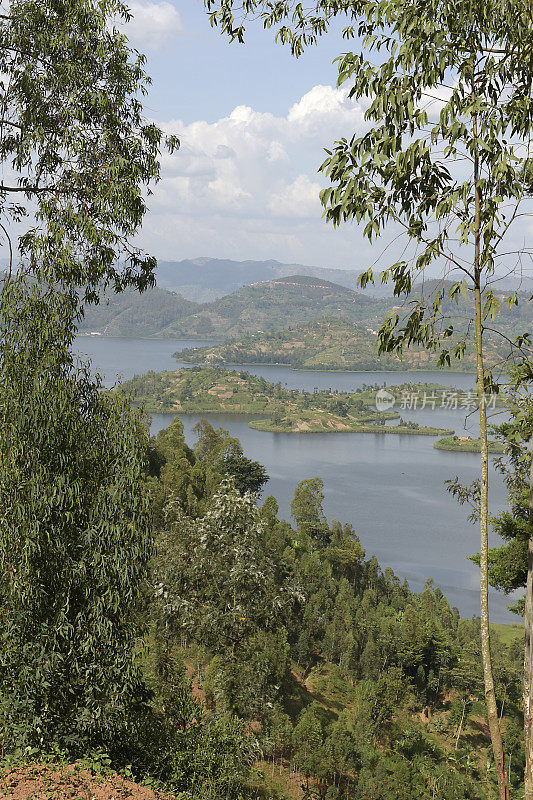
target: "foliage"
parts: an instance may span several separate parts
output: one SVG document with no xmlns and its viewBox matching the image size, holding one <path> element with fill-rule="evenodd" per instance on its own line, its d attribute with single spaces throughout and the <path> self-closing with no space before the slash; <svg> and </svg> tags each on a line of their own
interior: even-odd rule
<svg viewBox="0 0 533 800">
<path fill-rule="evenodd" d="M 260 746 L 268 759 L 299 769 L 320 792 L 340 788 L 351 796 L 430 797 L 437 791 L 450 799 L 490 796 L 492 775 L 448 761 L 449 746 L 455 743 L 463 696 L 471 710 L 464 666 L 470 664 L 477 681 L 480 677 L 479 624 L 462 621 L 438 589 L 429 584 L 419 596 L 389 570 L 382 571 L 374 557 L 367 558 L 351 526 L 326 522 L 322 481 L 312 478 L 299 484 L 292 506 L 295 528 L 279 519 L 275 498 L 267 498 L 260 509 L 225 482 L 197 504 L 203 510 L 191 516 L 177 498 L 171 502 L 168 519 L 162 522 L 152 576 L 160 595 L 151 613 L 171 646 L 183 651 L 213 713 L 226 710 L 262 723 Z M 496 691 L 512 727 L 519 714 L 518 674 L 520 654 L 495 641 Z M 224 432 L 207 428 L 201 432 L 203 444 L 195 449 L 197 457 L 229 447 Z M 476 726 L 466 714 L 457 759 L 478 752 L 469 744 Z M 420 708 L 430 716 L 426 733 L 410 721 Z M 178 453 L 182 436 L 175 422 L 171 425 Z M 509 739 L 507 752 L 515 752 L 514 740 Z M 273 611 L 273 604 L 282 599 L 284 607 Z M 442 730 L 449 742 L 442 750 Z M 416 769 L 407 766 L 414 759 Z"/>
<path fill-rule="evenodd" d="M 22 221 L 25 229 L 18 241 L 18 251 L 27 268 L 39 278 L 85 287 L 87 299 L 95 299 L 99 283 L 111 284 L 116 291 L 133 284 L 141 290 L 152 284 L 155 261 L 131 244 L 131 237 L 139 230 L 146 207 L 141 188 L 158 179 L 159 171 L 158 154 L 162 138 L 161 130 L 143 119 L 140 98 L 149 82 L 143 70 L 144 57 L 131 52 L 125 36 L 117 29 L 117 22 L 129 20 L 128 8 L 119 0 L 12 0 L 6 13 L 0 15 L 0 60 L 2 108 L 2 135 L 0 139 L 0 158 L 6 169 L 0 190 L 1 210 L 8 224 L 1 229 L 11 248 L 16 249 L 9 226 Z M 178 145 L 172 138 L 168 143 L 171 148 Z"/>
<path fill-rule="evenodd" d="M 153 694 L 153 700 L 147 713 L 137 718 L 137 724 L 133 726 L 126 741 L 114 745 L 113 758 L 120 763 L 128 763 L 133 773 L 145 781 L 169 788 L 183 800 L 200 797 L 204 800 L 231 800 L 247 796 L 247 780 L 250 764 L 257 753 L 257 741 L 247 734 L 243 721 L 231 715 L 207 712 L 202 703 L 195 699 L 180 654 L 174 652 L 160 630 L 151 632 L 149 657 L 145 658 L 144 674 Z"/>
<path fill-rule="evenodd" d="M 531 534 L 531 521 L 529 517 L 531 456 L 530 448 L 532 403 L 528 396 L 516 397 L 510 408 L 510 419 L 495 428 L 495 433 L 504 446 L 507 457 L 499 459 L 496 465 L 503 476 L 508 490 L 508 509 L 502 511 L 491 518 L 491 523 L 495 531 L 505 543 L 490 549 L 488 555 L 490 585 L 508 594 L 526 585 L 528 566 L 528 545 Z M 469 487 L 462 487 L 455 481 L 450 488 L 460 499 L 473 505 L 476 514 L 477 488 L 475 484 Z M 519 601 L 512 610 L 523 615 L 523 602 Z M 479 554 L 472 557 L 474 563 L 479 563 Z"/>
<path fill-rule="evenodd" d="M 131 410 L 125 396 L 102 394 L 87 369 L 76 364 L 69 348 L 73 338 L 77 298 L 43 286 L 28 287 L 21 281 L 10 281 L 0 295 L 0 503 L 4 512 L 0 521 L 0 612 L 1 616 L 0 673 L 2 747 L 6 751 L 27 746 L 45 749 L 55 744 L 77 754 L 88 748 L 105 747 L 123 728 L 133 707 L 143 702 L 144 690 L 140 674 L 134 662 L 135 608 L 150 552 L 149 517 L 144 481 L 144 457 L 147 441 L 140 414 Z"/>
<path fill-rule="evenodd" d="M 204 515 L 196 519 L 185 516 L 178 502 L 169 503 L 164 534 L 159 539 L 154 570 L 160 621 L 180 640 L 201 644 L 216 661 L 213 690 L 222 707 L 245 716 L 260 714 L 263 706 L 269 701 L 273 686 L 283 678 L 287 665 L 285 634 L 278 626 L 282 619 L 282 609 L 289 599 L 287 591 L 275 586 L 273 565 L 264 551 L 262 524 L 250 494 L 241 495 L 231 482 L 225 480 L 209 500 Z"/>
<path fill-rule="evenodd" d="M 232 39 L 243 40 L 244 26 L 235 24 L 234 7 L 261 17 L 266 27 L 282 25 L 278 33 L 296 55 L 325 32 L 336 15 L 348 16 L 345 39 L 360 37 L 364 53 L 348 52 L 338 59 L 338 85 L 349 84 L 349 97 L 365 102 L 368 130 L 336 142 L 321 167 L 331 184 L 320 193 L 326 216 L 335 226 L 350 220 L 362 226 L 364 235 L 371 243 L 385 232 L 406 236 L 402 259 L 381 269 L 381 282 L 392 279 L 395 296 L 410 296 L 415 278 L 431 266 L 441 266 L 444 278 L 453 277 L 451 289 L 442 283 L 431 294 L 411 303 L 408 314 L 391 313 L 384 321 L 378 333 L 380 352 L 401 352 L 414 343 L 438 353 L 440 365 L 463 359 L 469 334 L 469 325 L 458 343 L 450 343 L 457 330 L 456 321 L 444 308 L 444 301 L 470 297 L 468 316 L 474 332 L 481 446 L 480 473 L 480 605 L 486 705 L 496 767 L 500 800 L 507 799 L 507 776 L 494 692 L 489 631 L 488 586 L 488 465 L 485 391 L 495 386 L 493 375 L 485 362 L 484 335 L 502 309 L 493 287 L 497 268 L 507 271 L 509 258 L 532 250 L 510 246 L 509 230 L 516 218 L 523 215 L 532 184 L 532 161 L 529 148 L 533 125 L 532 87 L 533 75 L 531 14 L 520 0 L 418 0 L 362 0 L 317 2 L 311 10 L 285 0 L 273 4 L 259 0 L 205 0 L 213 24 L 219 24 Z M 507 343 L 526 380 L 532 377 L 530 332 L 526 331 Z M 530 723 L 526 724 L 526 797 L 533 797 L 533 743 Z M 361 287 L 375 280 L 372 267 L 359 277 Z M 504 299 L 511 308 L 519 302 L 515 291 Z"/>
</svg>

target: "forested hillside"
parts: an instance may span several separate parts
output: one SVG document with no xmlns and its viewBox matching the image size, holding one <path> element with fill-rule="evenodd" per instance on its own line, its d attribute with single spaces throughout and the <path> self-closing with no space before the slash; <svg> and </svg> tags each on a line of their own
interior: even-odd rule
<svg viewBox="0 0 533 800">
<path fill-rule="evenodd" d="M 134 290 L 127 290 L 121 294 L 111 293 L 104 293 L 99 303 L 85 306 L 84 313 L 79 328 L 80 333 L 98 332 L 106 336 L 145 337 L 157 336 L 168 325 L 194 312 L 198 308 L 196 304 L 175 293 L 158 288 L 151 288 L 141 294 Z"/>
<path fill-rule="evenodd" d="M 533 368 L 531 295 L 517 290 L 501 291 L 500 275 L 521 282 L 523 265 L 532 260 L 527 221 L 533 197 L 533 32 L 530 3 L 495 0 L 205 0 L 195 3 L 139 0 L 0 0 L 0 163 L 0 249 L 8 261 L 0 285 L 0 799 L 14 800 L 533 800 Z M 363 386 L 357 391 L 297 391 L 209 362 L 239 357 L 300 359 L 302 369 L 370 362 L 377 335 L 380 349 L 414 367 L 463 361 L 471 366 L 474 345 L 476 392 L 446 391 L 436 384 Z M 203 352 L 207 365 L 139 376 L 107 390 L 94 366 L 77 355 L 78 334 L 234 339 L 226 349 Z M 181 280 L 197 268 L 204 277 L 182 285 L 189 298 L 155 286 L 157 262 L 149 243 L 168 253 L 200 242 L 232 252 L 253 247 L 328 257 L 337 251 L 364 257 L 360 287 L 392 285 L 395 297 L 378 300 L 355 290 L 350 277 L 262 262 L 184 262 Z M 401 419 L 392 406 L 435 408 L 469 410 L 480 439 L 449 435 L 436 448 L 380 447 L 391 436 L 432 436 L 440 431 Z M 336 449 L 321 435 L 313 452 L 293 436 L 291 454 L 277 435 L 252 432 L 249 448 L 271 441 L 251 459 L 238 439 L 202 418 L 203 413 L 251 414 L 256 431 L 338 435 Z M 478 571 L 479 615 L 465 620 L 446 598 L 444 581 L 470 575 L 455 559 L 467 543 Z M 269 29 L 294 57 L 331 34 L 334 46 L 319 47 L 298 76 L 265 44 Z M 509 610 L 523 618 L 523 629 L 490 625 L 489 585 L 509 598 Z M 297 487 L 282 516 L 262 459 L 273 465 L 273 486 Z M 322 470 L 331 469 L 327 501 L 354 522 L 326 518 Z M 212 37 L 216 27 L 240 48 L 232 63 Z M 465 515 L 448 514 L 440 500 L 441 481 Z M 417 593 L 385 563 L 388 557 L 424 588 Z M 492 513 L 494 466 L 500 473 L 500 510 Z M 155 92 L 145 68 L 149 58 L 163 80 Z M 335 228 L 349 222 L 341 249 L 323 219 Z M 257 22 L 263 29 L 247 54 L 242 46 Z M 354 450 L 366 432 L 373 436 L 373 453 Z M 418 582 L 423 564 L 444 582 Z M 200 420 L 185 437 L 183 416 L 190 411 Z M 176 266 L 161 265 L 160 277 L 177 278 Z M 426 531 L 442 539 L 432 555 Z M 449 479 L 438 471 L 437 459 L 451 465 Z M 476 523 L 479 539 L 466 534 L 467 519 Z M 496 425 L 488 408 L 506 406 Z M 331 54 L 340 53 L 331 85 Z M 147 355 L 170 346 L 150 343 Z"/>
<path fill-rule="evenodd" d="M 175 354 L 176 359 L 183 362 L 217 365 L 230 364 L 283 364 L 295 369 L 345 371 L 382 371 L 439 370 L 438 355 L 423 347 L 412 346 L 404 354 L 402 359 L 395 355 L 384 354 L 378 355 L 377 332 L 366 323 L 353 323 L 331 318 L 309 322 L 283 329 L 250 334 L 219 345 L 184 349 Z M 488 364 L 494 364 L 501 360 L 506 345 L 496 334 L 486 339 Z M 472 372 L 474 360 L 473 348 L 469 345 L 462 360 L 453 364 L 453 371 Z"/>
<path fill-rule="evenodd" d="M 152 639 L 145 670 L 161 704 L 174 695 L 174 705 L 166 706 L 165 716 L 177 730 L 190 730 L 178 760 L 156 742 L 151 743 L 161 776 L 188 797 L 205 785 L 199 753 L 198 725 L 212 729 L 212 792 L 208 797 L 337 798 L 480 800 L 491 795 L 494 777 L 487 760 L 488 739 L 484 720 L 478 622 L 461 620 L 441 592 L 430 584 L 417 596 L 388 569 L 382 570 L 374 557 L 365 553 L 352 527 L 326 520 L 322 507 L 323 487 L 318 477 L 299 483 L 292 505 L 293 524 L 280 520 L 275 499 L 270 496 L 256 506 L 253 495 L 267 478 L 260 465 L 247 459 L 236 439 L 204 422 L 197 426 L 197 442 L 191 450 L 185 442 L 178 418 L 152 442 L 150 488 L 157 539 L 150 580 L 157 588 L 153 601 L 147 593 L 144 614 Z M 513 787 L 521 780 L 519 689 L 520 641 L 512 638 L 507 644 L 494 637 L 498 701 L 504 715 L 505 747 L 516 767 L 510 774 Z M 225 771 L 222 755 L 233 750 L 232 775 Z"/>
<path fill-rule="evenodd" d="M 246 287 L 204 306 L 197 312 L 163 329 L 162 334 L 171 337 L 196 336 L 206 338 L 229 337 L 262 330 L 285 327 L 289 324 L 313 320 L 325 315 L 333 315 L 337 318 L 353 322 L 364 319 L 375 318 L 383 309 L 381 303 L 351 289 L 324 280 L 297 275 L 282 278 Z"/>
<path fill-rule="evenodd" d="M 84 332 L 96 331 L 105 335 L 141 337 L 150 336 L 165 338 L 224 338 L 262 329 L 285 327 L 291 323 L 316 319 L 328 312 L 340 319 L 352 321 L 374 317 L 383 309 L 381 303 L 345 287 L 322 280 L 298 275 L 245 287 L 211 303 L 196 304 L 175 293 L 159 288 L 148 289 L 141 295 L 129 290 L 119 295 L 105 294 L 99 304 L 87 306 L 80 330 Z"/>
</svg>

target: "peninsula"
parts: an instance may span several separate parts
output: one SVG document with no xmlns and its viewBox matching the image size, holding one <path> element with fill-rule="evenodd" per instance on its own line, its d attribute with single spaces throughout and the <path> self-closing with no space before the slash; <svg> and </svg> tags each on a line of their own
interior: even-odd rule
<svg viewBox="0 0 533 800">
<path fill-rule="evenodd" d="M 440 439 L 434 442 L 434 449 L 456 452 L 481 453 L 481 448 L 480 439 L 473 439 L 467 436 L 457 436 L 453 435 Z M 505 445 L 501 442 L 488 441 L 488 452 L 492 454 L 503 454 L 507 451 Z"/>
<path fill-rule="evenodd" d="M 249 426 L 265 431 L 289 433 L 327 433 L 342 432 L 442 436 L 453 435 L 452 430 L 422 426 L 412 421 L 404 422 L 397 411 L 393 410 L 394 402 L 407 393 L 407 385 L 387 388 L 390 398 L 390 410 L 379 411 L 372 407 L 379 387 L 371 387 L 351 393 L 327 390 L 308 392 L 285 388 L 279 383 L 273 384 L 260 377 L 241 371 L 227 370 L 215 367 L 194 367 L 179 370 L 136 376 L 124 385 L 125 390 L 132 393 L 136 402 L 143 404 L 147 411 L 157 413 L 194 414 L 234 414 L 254 417 Z M 438 386 L 430 385 L 424 388 L 434 396 Z M 399 424 L 387 426 L 389 420 L 399 420 Z"/>
<path fill-rule="evenodd" d="M 411 347 L 404 352 L 402 360 L 392 354 L 377 354 L 377 324 L 370 320 L 357 322 L 331 318 L 323 318 L 280 329 L 256 331 L 217 345 L 193 347 L 175 353 L 174 357 L 180 362 L 210 365 L 285 365 L 296 370 L 335 371 L 404 371 L 436 370 L 464 372 L 474 371 L 474 354 L 472 348 L 467 348 L 464 358 L 453 363 L 452 367 L 439 368 L 437 364 L 438 356 L 423 347 Z M 500 356 L 501 342 L 487 337 L 487 363 L 495 363 Z"/>
</svg>

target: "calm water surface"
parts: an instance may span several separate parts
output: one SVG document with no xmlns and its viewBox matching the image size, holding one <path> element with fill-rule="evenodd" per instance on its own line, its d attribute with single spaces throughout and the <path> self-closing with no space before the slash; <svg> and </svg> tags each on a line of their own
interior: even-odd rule
<svg viewBox="0 0 533 800">
<path fill-rule="evenodd" d="M 265 465 L 271 477 L 263 493 L 275 495 L 285 519 L 290 516 L 290 502 L 297 483 L 304 478 L 320 476 L 325 484 L 325 509 L 328 517 L 353 524 L 368 555 L 375 553 L 382 566 L 391 566 L 401 578 L 406 577 L 414 590 L 420 590 L 427 578 L 433 578 L 464 617 L 478 612 L 478 569 L 466 558 L 479 549 L 477 528 L 466 520 L 467 512 L 445 491 L 444 480 L 457 476 L 468 485 L 478 474 L 478 455 L 439 452 L 433 448 L 433 438 L 362 434 L 323 434 L 297 435 L 264 433 L 248 428 L 248 420 L 230 415 L 210 415 L 211 424 L 223 427 L 240 439 L 247 455 Z M 90 357 L 107 385 L 112 385 L 118 376 L 127 379 L 135 374 L 189 366 L 177 363 L 171 355 L 182 348 L 199 345 L 198 340 L 136 340 L 80 337 L 76 344 L 78 351 Z M 282 366 L 241 367 L 274 382 L 280 381 L 289 387 L 311 390 L 315 387 L 348 390 L 375 383 L 392 385 L 404 382 L 431 382 L 467 389 L 474 385 L 471 376 L 458 373 L 346 373 L 294 372 Z M 475 435 L 475 419 L 466 419 L 466 411 L 437 408 L 400 412 L 404 418 Z M 505 610 L 510 601 L 494 591 L 491 596 L 492 620 L 504 622 L 517 619 Z M 491 507 L 493 512 L 505 505 L 506 493 L 499 476 L 492 472 Z M 193 428 L 200 416 L 186 414 L 183 418 L 186 437 L 190 443 L 194 440 Z M 169 424 L 173 415 L 153 415 L 152 429 L 154 433 Z"/>
</svg>

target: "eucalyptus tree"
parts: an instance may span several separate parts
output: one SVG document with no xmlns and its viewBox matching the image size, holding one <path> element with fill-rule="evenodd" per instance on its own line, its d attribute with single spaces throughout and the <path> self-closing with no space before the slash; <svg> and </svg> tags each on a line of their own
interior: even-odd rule
<svg viewBox="0 0 533 800">
<path fill-rule="evenodd" d="M 0 230 L 14 267 L 20 261 L 39 278 L 85 287 L 87 298 L 96 300 L 98 284 L 110 284 L 115 291 L 132 284 L 142 290 L 154 282 L 155 259 L 144 254 L 131 240 L 141 224 L 147 205 L 143 191 L 159 177 L 158 153 L 164 137 L 156 125 L 144 119 L 141 100 L 150 82 L 144 71 L 144 57 L 132 50 L 119 26 L 131 19 L 125 3 L 117 0 L 4 0 L 0 5 L 0 161 L 3 170 L 0 185 Z M 178 146 L 175 139 L 167 140 L 170 147 Z"/>
<path fill-rule="evenodd" d="M 480 510 L 480 572 L 481 632 L 486 704 L 501 799 L 508 796 L 501 735 L 497 714 L 490 650 L 488 592 L 488 461 L 486 391 L 494 388 L 495 378 L 485 362 L 484 344 L 504 301 L 513 309 L 520 301 L 516 291 L 502 297 L 493 287 L 499 276 L 519 268 L 524 254 L 532 254 L 512 241 L 513 226 L 526 210 L 533 179 L 533 161 L 530 150 L 533 127 L 533 13 L 531 4 L 516 0 L 318 0 L 308 8 L 293 0 L 204 0 L 213 25 L 219 25 L 233 40 L 244 41 L 247 19 L 259 18 L 297 56 L 329 31 L 338 16 L 345 20 L 344 40 L 357 39 L 362 52 L 346 52 L 338 58 L 339 85 L 348 85 L 350 98 L 364 101 L 367 131 L 335 142 L 321 168 L 331 184 L 321 192 L 326 218 L 335 225 L 349 221 L 358 223 L 371 243 L 384 234 L 406 236 L 402 258 L 381 270 L 381 281 L 392 280 L 396 296 L 410 296 L 409 311 L 389 315 L 379 330 L 379 352 L 397 352 L 415 342 L 436 352 L 441 365 L 462 357 L 471 334 L 475 344 L 477 399 L 481 436 Z M 453 283 L 440 282 L 431 297 L 411 298 L 415 279 L 430 267 L 437 268 Z M 528 334 L 506 339 L 512 357 L 532 373 Z M 368 269 L 359 278 L 362 287 L 375 280 L 373 269 Z M 458 301 L 457 315 L 450 314 L 445 301 Z M 526 784 L 526 798 L 533 798 L 533 784 Z"/>
<path fill-rule="evenodd" d="M 164 141 L 160 129 L 143 118 L 141 98 L 149 83 L 143 68 L 144 58 L 132 50 L 119 26 L 130 18 L 125 4 L 117 0 L 1 0 L 0 11 L 0 233 L 11 261 L 0 288 L 0 674 L 0 707 L 3 750 L 26 745 L 46 749 L 54 743 L 78 752 L 119 742 L 132 704 L 142 700 L 143 686 L 134 662 L 133 612 L 150 550 L 149 520 L 144 489 L 144 453 L 149 448 L 141 421 L 125 398 L 107 396 L 86 368 L 78 367 L 70 352 L 82 301 L 96 301 L 103 285 L 119 291 L 130 285 L 142 290 L 153 283 L 154 261 L 133 243 L 146 210 L 146 196 L 159 174 L 158 152 Z"/>
<path fill-rule="evenodd" d="M 196 518 L 187 515 L 178 497 L 168 503 L 166 528 L 158 538 L 153 576 L 158 600 L 158 624 L 170 636 L 196 643 L 206 649 L 213 661 L 216 689 L 228 709 L 243 716 L 264 713 L 265 704 L 276 692 L 287 668 L 288 651 L 284 621 L 284 608 L 292 602 L 294 593 L 288 585 L 277 586 L 274 564 L 264 548 L 264 522 L 251 494 L 238 492 L 233 478 L 226 478 L 210 498 L 203 516 Z"/>
<path fill-rule="evenodd" d="M 517 601 L 510 610 L 523 615 L 525 631 L 523 685 L 525 755 L 525 778 L 527 787 L 533 786 L 533 710 L 531 699 L 533 688 L 533 465 L 531 432 L 533 425 L 533 399 L 521 390 L 511 396 L 509 420 L 495 428 L 495 433 L 507 446 L 507 455 L 497 460 L 497 466 L 503 477 L 508 490 L 508 508 L 491 518 L 491 524 L 504 543 L 488 550 L 488 580 L 491 585 L 507 594 L 525 587 L 525 597 Z M 461 503 L 471 505 L 473 520 L 479 516 L 479 482 L 475 481 L 470 487 L 461 486 L 457 479 L 448 482 L 448 488 Z M 521 383 L 521 375 L 512 376 L 513 382 Z M 479 564 L 479 553 L 471 559 Z"/>
<path fill-rule="evenodd" d="M 0 739 L 3 753 L 27 747 L 49 752 L 54 745 L 77 755 L 95 748 L 111 748 L 127 734 L 133 711 L 146 697 L 135 657 L 136 628 L 134 615 L 139 591 L 151 551 L 150 523 L 144 461 L 149 441 L 139 412 L 131 409 L 128 397 L 102 392 L 86 367 L 77 365 L 69 347 L 75 332 L 76 291 L 70 294 L 15 279 L 8 282 L 0 296 Z"/>
</svg>

